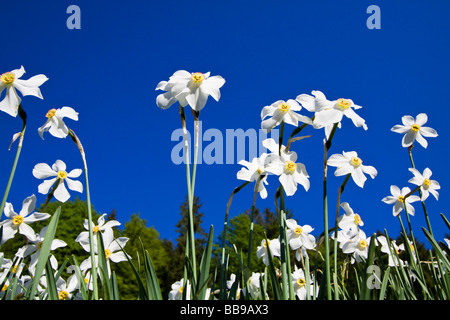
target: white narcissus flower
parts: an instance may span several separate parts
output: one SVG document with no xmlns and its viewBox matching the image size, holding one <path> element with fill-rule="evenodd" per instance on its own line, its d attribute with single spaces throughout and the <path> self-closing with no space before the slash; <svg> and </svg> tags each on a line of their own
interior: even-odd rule
<svg viewBox="0 0 450 320">
<path fill-rule="evenodd" d="M 171 290 L 169 293 L 169 300 L 182 300 L 183 298 L 183 292 L 186 290 L 186 300 L 190 300 L 190 287 L 189 280 L 186 280 L 186 289 L 184 287 L 184 279 L 180 279 L 182 280 L 177 281 L 171 285 Z"/>
<path fill-rule="evenodd" d="M 51 216 L 47 213 L 31 213 L 35 210 L 36 200 L 36 195 L 31 196 L 26 198 L 23 202 L 21 211 L 18 213 L 15 212 L 12 204 L 7 202 L 6 203 L 4 209 L 4 214 L 8 218 L 0 223 L 0 227 L 2 227 L 2 236 L 0 244 L 4 243 L 8 240 L 14 237 L 17 232 L 18 232 L 26 237 L 31 241 L 36 240 L 36 235 L 34 231 L 28 224 L 38 221 L 45 220 Z"/>
<path fill-rule="evenodd" d="M 280 249 L 280 244 L 279 239 L 267 240 L 267 242 L 264 238 L 261 242 L 261 245 L 257 247 L 257 251 L 256 253 L 258 258 L 261 259 L 262 257 L 263 262 L 265 265 L 269 265 L 269 259 L 268 255 L 269 249 L 270 251 L 271 257 L 278 256 L 278 258 L 281 254 Z"/>
<path fill-rule="evenodd" d="M 338 168 L 335 171 L 335 176 L 340 176 L 350 174 L 353 180 L 359 187 L 363 188 L 364 184 L 367 179 L 364 174 L 364 173 L 368 174 L 373 180 L 377 174 L 377 170 L 372 166 L 366 166 L 362 164 L 363 162 L 358 156 L 354 150 L 350 152 L 343 152 L 343 154 L 334 154 L 328 159 L 327 164 Z"/>
<path fill-rule="evenodd" d="M 58 278 L 56 282 L 56 288 L 58 292 L 58 299 L 61 300 L 71 300 L 74 292 L 78 289 L 78 284 L 77 279 L 73 277 L 69 277 L 68 281 L 66 282 L 63 278 L 59 277 Z"/>
<path fill-rule="evenodd" d="M 357 127 L 362 127 L 367 131 L 367 126 L 364 119 L 357 115 L 353 109 L 359 109 L 363 107 L 357 105 L 350 99 L 341 98 L 333 101 L 328 100 L 322 92 L 316 90 L 312 92 L 313 96 L 302 94 L 295 99 L 306 109 L 311 112 L 314 112 L 315 117 L 313 123 L 313 128 L 324 128 L 329 132 L 332 126 L 336 123 L 340 123 L 344 115 L 352 120 L 353 124 Z"/>
<path fill-rule="evenodd" d="M 315 246 L 315 237 L 309 233 L 313 231 L 313 228 L 308 225 L 301 226 L 293 219 L 286 219 L 287 233 L 287 240 L 292 250 L 296 250 L 302 247 L 312 250 Z"/>
<path fill-rule="evenodd" d="M 429 127 L 422 126 L 428 121 L 428 117 L 425 113 L 421 113 L 417 115 L 415 119 L 409 115 L 402 117 L 402 121 L 403 125 L 396 125 L 390 129 L 391 131 L 402 134 L 404 134 L 402 141 L 402 147 L 410 147 L 416 141 L 425 148 L 427 149 L 428 143 L 424 137 L 436 137 L 438 136 L 437 132 L 433 129 Z"/>
<path fill-rule="evenodd" d="M 255 157 L 251 162 L 244 160 L 239 161 L 239 164 L 244 166 L 247 168 L 241 168 L 237 173 L 237 179 L 251 182 L 255 182 L 255 186 L 254 190 L 259 193 L 262 199 L 265 199 L 267 196 L 267 191 L 264 184 L 268 185 L 267 178 L 267 174 L 268 174 L 265 170 L 265 158 L 268 154 L 262 154 L 259 158 Z"/>
<path fill-rule="evenodd" d="M 300 115 L 293 111 L 299 111 L 303 108 L 294 100 L 290 99 L 286 101 L 280 100 L 275 102 L 270 105 L 263 108 L 261 112 L 261 120 L 263 120 L 261 124 L 261 128 L 268 132 L 276 126 L 283 122 L 297 127 L 299 121 L 304 122 L 302 123 L 313 124 L 310 118 L 306 116 Z M 264 119 L 268 117 L 271 118 Z"/>
<path fill-rule="evenodd" d="M 360 229 L 358 228 L 364 225 L 364 224 L 359 214 L 355 213 L 354 212 L 353 210 L 347 202 L 343 202 L 342 204 L 341 202 L 341 206 L 345 211 L 345 215 L 343 215 L 339 218 L 338 225 L 341 229 L 345 230 L 354 229 Z"/>
<path fill-rule="evenodd" d="M 307 285 L 306 280 L 304 272 L 302 269 L 298 269 L 296 265 L 295 267 L 295 271 L 294 271 L 291 276 L 292 280 L 292 285 L 294 292 L 299 299 L 300 300 L 306 300 L 307 296 L 306 297 L 307 293 L 306 286 L 310 286 L 310 295 L 313 295 L 313 286 L 312 279 L 310 279 L 310 283 L 308 284 Z"/>
<path fill-rule="evenodd" d="M 261 290 L 260 285 L 260 280 L 261 276 L 265 276 L 263 275 L 265 274 L 257 272 L 259 273 L 252 272 L 252 276 L 248 279 L 248 283 L 247 287 L 252 298 L 256 300 L 261 299 L 261 295 L 260 290 Z M 245 287 L 243 290 L 245 294 Z"/>
<path fill-rule="evenodd" d="M 105 219 L 106 214 L 102 214 L 98 219 L 96 225 L 92 222 L 91 226 L 93 233 L 94 238 L 93 239 L 95 244 L 97 240 L 97 232 L 101 232 L 104 238 L 106 233 L 110 234 L 108 237 L 111 237 L 111 234 L 113 235 L 113 227 L 121 225 L 117 220 L 111 220 L 106 222 Z M 75 241 L 79 243 L 86 251 L 89 251 L 88 247 L 89 245 L 89 231 L 82 231 L 77 237 Z M 89 230 L 88 219 L 85 219 L 83 223 L 85 230 Z"/>
<path fill-rule="evenodd" d="M 407 182 L 409 182 L 418 186 L 419 186 L 422 193 L 421 201 L 427 199 L 430 193 L 438 200 L 439 194 L 436 190 L 440 189 L 439 183 L 435 180 L 431 180 L 432 171 L 428 168 L 425 169 L 422 175 L 418 170 L 414 168 L 409 168 L 409 172 L 413 173 L 414 177 Z"/>
<path fill-rule="evenodd" d="M 169 81 L 162 81 L 158 83 L 156 90 L 162 90 L 166 92 L 157 96 L 156 103 L 160 108 L 165 109 L 169 108 L 173 104 L 178 101 L 180 106 L 184 107 L 189 104 L 193 110 L 200 111 L 206 104 L 209 94 L 218 102 L 220 98 L 220 88 L 224 85 L 225 81 L 221 76 L 210 76 L 210 71 L 204 74 L 199 72 L 191 73 L 184 70 L 178 70 L 169 79 Z"/>
<path fill-rule="evenodd" d="M 73 108 L 67 107 L 63 107 L 58 109 L 51 109 L 47 112 L 46 117 L 48 118 L 45 124 L 39 128 L 38 127 L 38 132 L 43 140 L 43 133 L 49 131 L 49 133 L 55 137 L 59 138 L 63 138 L 67 137 L 69 130 L 65 124 L 62 118 L 66 117 L 76 121 L 78 121 L 78 113 Z"/>
<path fill-rule="evenodd" d="M 46 180 L 39 185 L 38 188 L 39 193 L 43 194 L 47 194 L 52 186 L 57 182 L 58 184 L 54 192 L 54 196 L 58 201 L 62 202 L 66 201 L 71 197 L 65 186 L 64 182 L 67 183 L 67 187 L 71 190 L 83 193 L 83 187 L 82 183 L 76 180 L 72 180 L 71 178 L 76 178 L 80 176 L 83 170 L 79 169 L 74 169 L 67 173 L 66 170 L 66 164 L 60 160 L 56 160 L 52 167 L 45 163 L 40 163 L 36 165 L 33 170 L 33 174 L 36 178 L 40 179 L 44 179 L 54 177 L 49 180 Z"/>
<path fill-rule="evenodd" d="M 402 260 L 397 257 L 400 253 L 401 248 L 397 245 L 395 240 L 390 240 L 390 246 L 387 239 L 385 236 L 378 236 L 377 238 L 377 242 L 381 244 L 381 249 L 380 247 L 381 252 L 388 254 L 388 265 L 391 267 L 402 265 L 405 263 Z"/>
<path fill-rule="evenodd" d="M 47 228 L 48 227 L 43 227 L 38 235 L 36 235 L 36 239 L 32 241 L 27 246 L 24 255 L 25 256 L 31 255 L 30 259 L 29 270 L 32 275 L 34 275 L 42 243 L 43 243 Z M 50 248 L 51 251 L 55 250 L 58 248 L 67 246 L 67 243 L 61 240 L 57 239 L 53 239 Z M 58 263 L 54 255 L 52 254 L 49 259 L 52 270 L 56 270 L 58 266 Z"/>
<path fill-rule="evenodd" d="M 281 156 L 277 154 L 271 154 L 267 157 L 267 161 L 266 171 L 279 176 L 279 180 L 282 185 L 285 192 L 287 196 L 291 196 L 296 193 L 297 188 L 297 184 L 301 184 L 307 192 L 310 187 L 310 181 L 308 180 L 309 176 L 307 172 L 304 164 L 296 162 L 297 158 L 297 154 L 292 151 L 288 153 L 282 151 Z"/>
<path fill-rule="evenodd" d="M 391 196 L 387 196 L 382 199 L 382 201 L 388 204 L 394 204 L 393 211 L 393 216 L 396 216 L 406 207 L 408 214 L 413 215 L 415 214 L 415 210 L 411 203 L 413 202 L 420 201 L 420 197 L 415 195 L 411 195 L 405 198 L 406 195 L 411 192 L 410 188 L 404 187 L 400 190 L 398 186 L 392 185 L 390 188 Z"/>
<path fill-rule="evenodd" d="M 16 89 L 20 91 L 23 96 L 31 95 L 43 99 L 42 95 L 39 88 L 42 84 L 48 80 L 46 76 L 42 74 L 34 76 L 27 80 L 20 79 L 25 72 L 23 65 L 21 68 L 13 70 L 12 71 L 3 73 L 0 77 L 0 95 L 6 88 L 6 94 L 4 98 L 0 103 L 0 110 L 5 112 L 14 117 L 16 117 L 18 113 L 18 108 L 21 102 L 21 98 L 17 95 Z"/>
<path fill-rule="evenodd" d="M 348 254 L 353 254 L 352 263 L 354 262 L 354 258 L 358 262 L 362 261 L 363 259 L 366 260 L 368 256 L 368 252 L 371 239 L 371 237 L 366 237 L 365 233 L 360 229 L 359 232 L 353 237 L 348 239 L 342 246 L 343 253 Z"/>
</svg>

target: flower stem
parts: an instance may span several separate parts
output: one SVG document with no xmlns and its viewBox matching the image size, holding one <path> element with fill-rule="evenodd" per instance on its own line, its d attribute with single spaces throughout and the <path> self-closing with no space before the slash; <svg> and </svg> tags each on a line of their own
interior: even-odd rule
<svg viewBox="0 0 450 320">
<path fill-rule="evenodd" d="M 23 123 L 22 129 L 20 133 L 20 137 L 15 157 L 13 164 L 4 194 L 0 206 L 0 216 L 2 212 L 3 214 L 4 207 L 6 203 L 12 183 L 17 165 L 21 151 L 25 132 L 26 127 L 27 115 L 25 111 L 23 109 L 21 105 L 19 105 L 18 109 L 18 113 Z"/>
<path fill-rule="evenodd" d="M 83 161 L 86 184 L 87 205 L 88 215 L 88 228 L 90 248 L 91 268 L 92 279 L 93 285 L 93 300 L 98 300 L 98 291 L 97 280 L 98 276 L 97 269 L 95 262 L 94 241 L 93 231 L 92 226 L 93 225 L 92 218 L 91 204 L 90 195 L 88 173 L 88 169 L 84 149 L 79 139 L 73 130 L 69 129 L 69 135 L 77 146 L 80 152 Z"/>
</svg>

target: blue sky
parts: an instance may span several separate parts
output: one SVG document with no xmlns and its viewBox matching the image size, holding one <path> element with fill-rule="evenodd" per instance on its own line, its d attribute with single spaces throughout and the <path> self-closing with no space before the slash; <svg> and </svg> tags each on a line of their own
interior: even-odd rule
<svg viewBox="0 0 450 320">
<path fill-rule="evenodd" d="M 401 135 L 390 131 L 391 127 L 401 123 L 401 117 L 426 112 L 429 119 L 427 125 L 437 130 L 439 137 L 430 139 L 427 150 L 418 145 L 413 150 L 416 167 L 421 171 L 428 166 L 441 185 L 439 202 L 431 196 L 426 202 L 436 239 L 441 240 L 447 230 L 438 214 L 448 213 L 449 175 L 447 160 L 449 155 L 448 103 L 450 40 L 449 1 L 278 1 L 170 1 L 78 1 L 28 1 L 3 3 L 0 15 L 2 26 L 1 73 L 24 66 L 27 72 L 24 79 L 43 72 L 49 79 L 41 88 L 44 98 L 25 97 L 22 102 L 29 119 L 21 156 L 9 200 L 17 209 L 28 195 L 36 194 L 40 203 L 46 196 L 37 193 L 38 180 L 32 176 L 32 169 L 39 161 L 53 164 L 56 159 L 64 160 L 69 168 L 83 168 L 77 148 L 70 140 L 58 139 L 47 134 L 42 141 L 37 132 L 49 109 L 70 106 L 79 112 L 79 121 L 65 121 L 81 139 L 86 151 L 92 201 L 97 211 L 108 213 L 116 208 L 119 221 L 125 223 L 133 213 L 138 213 L 160 232 L 161 237 L 176 240 L 175 225 L 180 218 L 179 207 L 186 195 L 185 166 L 173 164 L 170 152 L 178 142 L 171 141 L 172 132 L 180 127 L 178 105 L 163 111 L 156 106 L 156 85 L 178 70 L 209 72 L 226 78 L 219 103 L 210 98 L 201 115 L 203 130 L 214 128 L 225 134 L 227 129 L 260 129 L 260 109 L 278 100 L 286 100 L 314 90 L 323 91 L 329 99 L 350 98 L 363 107 L 357 113 L 366 120 L 369 130 L 355 128 L 348 118 L 344 120 L 334 139 L 330 154 L 356 150 L 365 163 L 378 169 L 378 176 L 373 180 L 368 178 L 363 190 L 350 181 L 342 197 L 362 217 L 366 234 L 385 229 L 391 234 L 399 234 L 399 222 L 392 215 L 392 207 L 380 200 L 390 194 L 389 185 L 414 187 L 407 181 L 412 178 L 407 150 L 401 146 Z M 312 134 L 311 138 L 295 143 L 293 148 L 310 173 L 311 188 L 307 193 L 301 188 L 286 202 L 300 224 L 310 224 L 318 235 L 323 230 L 322 191 L 323 131 L 306 128 L 303 134 Z M 235 178 L 240 167 L 237 158 L 234 164 L 200 164 L 197 169 L 196 192 L 203 204 L 205 231 L 213 224 L 217 232 L 222 229 L 227 200 L 234 188 L 243 183 Z M 0 186 L 6 185 L 15 150 L 7 151 L 13 134 L 21 129 L 21 120 L 2 113 L 0 117 L 0 145 L 3 149 L 0 159 Z M 252 187 L 247 187 L 234 197 L 230 215 L 234 216 L 252 206 Z M 334 168 L 329 168 L 329 216 L 334 218 L 337 190 L 344 177 L 333 177 Z M 73 3 L 81 8 L 81 30 L 68 30 L 66 8 Z M 381 30 L 368 30 L 366 8 L 373 3 L 381 8 Z M 274 209 L 274 193 L 278 185 L 276 177 L 269 177 L 268 199 L 257 199 L 257 207 Z M 424 239 L 420 227 L 426 225 L 421 207 L 416 204 L 416 214 L 411 220 L 417 237 Z M 192 118 L 188 112 L 188 127 L 193 131 Z M 86 195 L 72 192 L 72 196 L 85 199 Z M 294 127 L 286 126 L 289 134 Z"/>
</svg>

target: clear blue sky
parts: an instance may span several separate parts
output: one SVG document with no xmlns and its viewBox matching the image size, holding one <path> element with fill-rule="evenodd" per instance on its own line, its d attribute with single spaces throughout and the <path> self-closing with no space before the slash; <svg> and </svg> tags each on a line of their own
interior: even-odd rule
<svg viewBox="0 0 450 320">
<path fill-rule="evenodd" d="M 66 120 L 83 142 L 87 156 L 92 201 L 97 211 L 108 213 L 116 208 L 119 221 L 124 224 L 133 213 L 138 213 L 160 232 L 162 238 L 176 239 L 175 225 L 180 218 L 179 207 L 186 195 L 185 166 L 171 163 L 171 150 L 178 143 L 170 140 L 172 132 L 180 127 L 178 105 L 163 111 L 156 106 L 156 85 L 177 70 L 200 71 L 223 76 L 226 80 L 219 103 L 210 98 L 201 115 L 204 131 L 212 127 L 225 133 L 227 129 L 260 129 L 260 109 L 280 99 L 285 100 L 319 89 L 331 99 L 350 98 L 363 107 L 357 113 L 367 121 L 368 131 L 356 127 L 346 118 L 336 135 L 330 154 L 356 150 L 367 165 L 373 165 L 379 172 L 375 179 L 368 178 L 363 190 L 350 181 L 342 197 L 363 218 L 366 235 L 386 228 L 390 234 L 398 234 L 399 222 L 392 215 L 392 207 L 380 201 L 389 194 L 390 184 L 413 187 L 408 181 L 412 177 L 407 150 L 401 146 L 401 135 L 390 131 L 391 127 L 401 123 L 401 117 L 426 112 L 429 118 L 427 125 L 437 130 L 439 137 L 430 139 L 427 150 L 418 145 L 413 149 L 416 166 L 421 172 L 427 166 L 441 185 L 439 202 L 432 197 L 426 201 L 437 240 L 442 240 L 446 230 L 439 215 L 442 211 L 449 217 L 449 173 L 448 166 L 450 129 L 448 124 L 450 57 L 450 3 L 446 1 L 240 1 L 77 1 L 8 1 L 2 4 L 0 18 L 2 22 L 1 73 L 24 66 L 27 72 L 24 79 L 43 72 L 49 79 L 41 88 L 44 100 L 26 96 L 22 101 L 29 118 L 24 145 L 9 201 L 19 210 L 23 199 L 34 193 L 42 203 L 46 196 L 37 193 L 38 180 L 32 176 L 32 168 L 39 162 L 53 164 L 56 159 L 64 160 L 69 168 L 83 168 L 78 151 L 70 140 L 57 139 L 48 134 L 43 142 L 36 131 L 45 121 L 45 114 L 49 109 L 70 106 L 79 112 L 79 122 Z M 323 131 L 308 128 L 303 132 L 314 136 L 292 146 L 310 173 L 311 188 L 307 193 L 300 187 L 295 196 L 287 198 L 287 204 L 300 224 L 311 224 L 316 235 L 323 230 L 322 205 L 322 187 Z M 236 179 L 236 172 L 242 167 L 236 164 L 199 165 L 195 190 L 203 204 L 205 231 L 213 223 L 217 232 L 222 229 L 226 204 L 232 190 L 242 182 Z M 15 151 L 7 151 L 12 135 L 21 129 L 21 120 L 2 113 L 0 117 L 0 168 L 0 186 L 6 186 Z M 252 187 L 247 187 L 235 196 L 230 213 L 232 217 L 251 207 Z M 344 177 L 333 177 L 334 168 L 329 168 L 329 196 L 330 218 L 334 217 L 337 189 Z M 81 30 L 68 30 L 66 8 L 73 3 L 81 8 Z M 368 30 L 366 8 L 373 3 L 381 8 L 381 30 Z M 278 181 L 270 176 L 267 200 L 257 199 L 257 207 L 274 209 L 274 195 Z M 423 240 L 420 226 L 426 226 L 420 205 L 416 205 L 416 216 L 411 218 L 417 235 Z M 188 112 L 188 124 L 192 130 L 192 117 Z M 85 200 L 86 194 L 70 193 Z"/>
</svg>

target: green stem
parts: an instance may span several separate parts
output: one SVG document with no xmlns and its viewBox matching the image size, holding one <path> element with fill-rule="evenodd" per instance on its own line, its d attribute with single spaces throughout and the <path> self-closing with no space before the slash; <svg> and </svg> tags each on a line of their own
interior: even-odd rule
<svg viewBox="0 0 450 320">
<path fill-rule="evenodd" d="M 13 164 L 4 194 L 0 206 L 0 217 L 4 209 L 10 190 L 18 162 L 22 147 L 25 131 L 26 127 L 27 115 L 25 111 L 23 109 L 21 105 L 19 105 L 18 109 L 18 113 L 23 123 L 22 129 L 20 133 L 20 137 L 15 157 Z"/>
<path fill-rule="evenodd" d="M 428 214 L 427 209 L 425 205 L 424 201 L 421 201 L 426 221 L 427 222 L 428 230 L 429 231 L 432 236 L 433 234 Z M 412 167 L 413 168 L 415 169 L 414 160 L 413 161 L 412 151 L 413 145 L 411 145 L 408 149 L 409 156 Z M 422 199 L 422 193 L 420 189 L 419 190 L 419 194 Z"/>
<path fill-rule="evenodd" d="M 330 254 L 329 243 L 328 216 L 328 210 L 327 187 L 327 168 L 328 152 L 331 146 L 332 139 L 334 136 L 338 123 L 335 123 L 328 139 L 329 140 L 324 141 L 324 167 L 323 190 L 323 202 L 324 224 L 324 234 L 325 256 L 325 269 L 324 271 L 326 279 L 326 287 L 327 299 L 331 300 L 332 297 L 331 292 L 330 265 L 329 254 Z"/>
<path fill-rule="evenodd" d="M 73 130 L 69 129 L 69 135 L 76 144 L 80 152 L 83 161 L 86 184 L 87 205 L 88 215 L 88 228 L 90 247 L 91 269 L 92 278 L 93 286 L 93 300 L 98 300 L 98 291 L 97 280 L 98 276 L 97 269 L 95 262 L 94 242 L 93 227 L 92 229 L 93 222 L 92 215 L 90 194 L 88 174 L 88 170 L 86 158 L 85 154 L 84 149 L 79 139 L 73 131 Z"/>
</svg>

